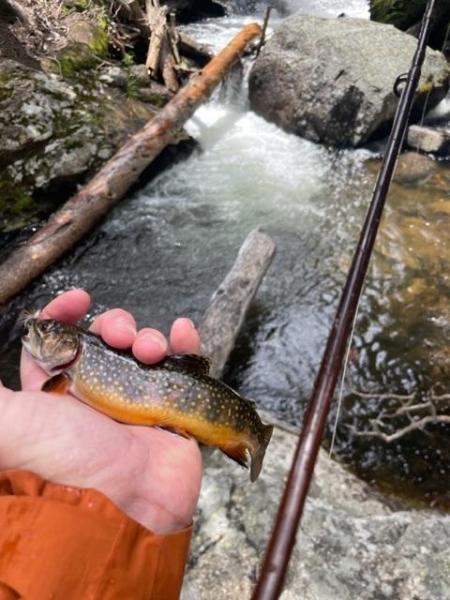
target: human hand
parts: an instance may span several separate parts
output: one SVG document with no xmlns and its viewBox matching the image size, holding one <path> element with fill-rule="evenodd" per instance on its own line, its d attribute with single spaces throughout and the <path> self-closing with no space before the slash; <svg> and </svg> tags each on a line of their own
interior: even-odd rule
<svg viewBox="0 0 450 600">
<path fill-rule="evenodd" d="M 21 367 L 22 392 L 13 392 L 0 384 L 0 469 L 28 469 L 56 483 L 96 489 L 103 493 L 127 514 L 156 533 L 167 533 L 190 525 L 199 494 L 202 470 L 201 454 L 196 442 L 156 428 L 132 426 L 121 424 L 100 413 L 68 394 L 56 395 L 40 391 L 42 384 L 49 376 L 22 350 Z M 177 319 L 172 326 L 169 341 L 157 330 L 145 328 L 137 332 L 134 318 L 123 309 L 112 309 L 96 318 L 90 328 L 110 345 L 122 349 L 131 348 L 136 358 L 146 363 L 159 362 L 169 350 L 176 352 L 198 353 L 200 344 L 198 333 L 189 319 Z M 84 317 L 90 305 L 90 296 L 82 290 L 71 290 L 54 299 L 41 312 L 42 318 L 52 318 L 74 324 Z"/>
</svg>

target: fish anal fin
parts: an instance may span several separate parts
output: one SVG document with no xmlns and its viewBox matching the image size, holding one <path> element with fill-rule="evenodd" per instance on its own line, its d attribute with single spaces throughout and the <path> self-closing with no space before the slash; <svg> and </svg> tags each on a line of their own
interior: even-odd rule
<svg viewBox="0 0 450 600">
<path fill-rule="evenodd" d="M 175 426 L 167 426 L 161 423 L 160 427 L 165 430 L 180 436 L 186 439 L 192 439 L 192 436 L 187 432 L 183 429 Z"/>
<path fill-rule="evenodd" d="M 181 370 L 190 373 L 195 373 L 204 375 L 208 375 L 210 370 L 210 362 L 207 357 L 193 354 L 174 354 L 166 357 L 165 363 L 173 368 Z"/>
<path fill-rule="evenodd" d="M 224 447 L 221 447 L 221 450 L 230 458 L 242 466 L 248 469 L 248 461 L 247 446 L 242 443 L 237 443 L 239 444 L 228 445 Z"/>
<path fill-rule="evenodd" d="M 42 386 L 41 390 L 45 392 L 59 394 L 66 394 L 70 386 L 71 381 L 68 375 L 64 373 L 59 373 L 45 381 Z"/>
</svg>

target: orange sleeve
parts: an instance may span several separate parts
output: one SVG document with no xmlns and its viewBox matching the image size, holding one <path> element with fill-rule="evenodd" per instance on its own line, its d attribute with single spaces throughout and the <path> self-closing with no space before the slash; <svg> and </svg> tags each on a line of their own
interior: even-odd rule
<svg viewBox="0 0 450 600">
<path fill-rule="evenodd" d="M 7 471 L 0 474 L 0 600 L 9 600 L 22 597 L 28 600 L 78 600 L 86 598 L 106 600 L 131 598 L 135 599 L 171 600 L 179 597 L 191 535 L 191 528 L 167 535 L 157 535 L 127 516 L 102 494 L 97 491 L 54 484 L 26 471 Z"/>
</svg>

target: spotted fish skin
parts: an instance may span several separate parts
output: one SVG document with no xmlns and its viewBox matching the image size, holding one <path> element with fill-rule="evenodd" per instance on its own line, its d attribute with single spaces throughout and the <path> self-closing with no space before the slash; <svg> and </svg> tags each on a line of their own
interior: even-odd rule
<svg viewBox="0 0 450 600">
<path fill-rule="evenodd" d="M 83 401 L 115 419 L 129 424 L 159 426 L 196 439 L 203 444 L 216 446 L 229 456 L 246 467 L 249 452 L 251 459 L 251 481 L 255 480 L 260 472 L 266 448 L 270 440 L 273 427 L 262 423 L 254 403 L 242 397 L 224 383 L 208 376 L 209 364 L 206 359 L 192 355 L 173 355 L 154 365 L 145 365 L 136 360 L 130 353 L 115 350 L 108 346 L 97 336 L 78 327 L 65 325 L 55 321 L 61 331 L 59 335 L 76 336 L 78 341 L 76 358 L 61 371 L 70 381 L 70 391 Z M 29 327 L 29 337 L 33 328 Z M 52 384 L 46 388 L 51 391 Z M 52 356 L 52 365 L 56 362 Z"/>
</svg>

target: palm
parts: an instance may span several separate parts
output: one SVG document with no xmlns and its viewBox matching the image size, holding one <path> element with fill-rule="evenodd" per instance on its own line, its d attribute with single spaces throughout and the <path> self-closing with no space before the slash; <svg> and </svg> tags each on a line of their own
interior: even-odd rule
<svg viewBox="0 0 450 600">
<path fill-rule="evenodd" d="M 157 532 L 163 533 L 187 526 L 191 520 L 198 496 L 201 478 L 201 455 L 195 442 L 158 429 L 123 425 L 101 414 L 69 395 L 55 395 L 38 391 L 46 375 L 25 356 L 22 361 L 23 388 L 31 391 L 13 392 L 3 389 L 3 394 L 7 396 L 0 428 L 0 468 L 25 468 L 36 472 L 46 478 L 59 483 L 83 487 L 92 487 L 102 492 L 132 517 Z"/>
</svg>

